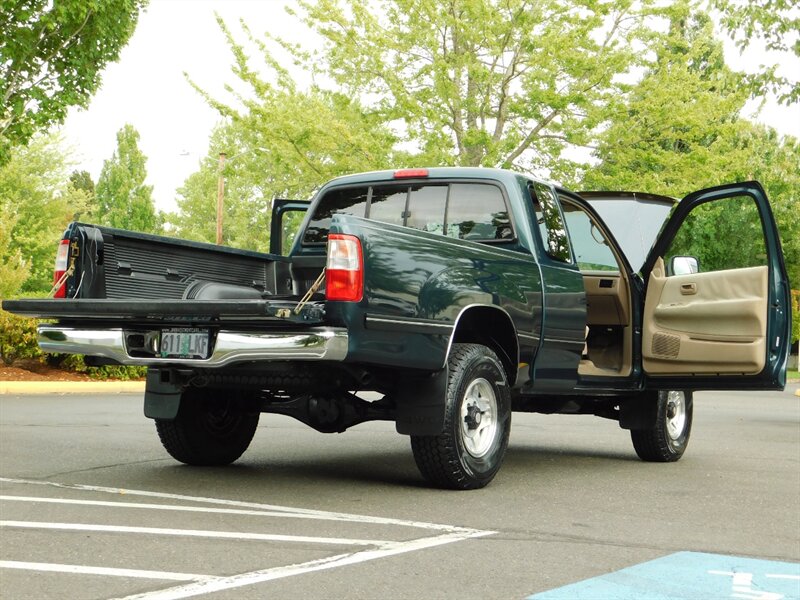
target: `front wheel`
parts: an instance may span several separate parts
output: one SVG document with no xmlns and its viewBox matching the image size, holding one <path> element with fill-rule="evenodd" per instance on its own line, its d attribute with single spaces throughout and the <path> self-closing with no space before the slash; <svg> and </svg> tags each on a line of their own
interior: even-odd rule
<svg viewBox="0 0 800 600">
<path fill-rule="evenodd" d="M 693 399 L 692 392 L 686 391 L 662 391 L 657 392 L 656 403 L 656 417 L 654 426 L 644 429 L 632 429 L 630 433 L 634 448 L 638 456 L 643 460 L 651 462 L 673 462 L 679 460 L 687 447 L 691 431 L 693 414 Z"/>
<path fill-rule="evenodd" d="M 484 487 L 494 478 L 502 463 L 508 444 L 511 421 L 511 402 L 506 373 L 500 361 L 492 350 L 479 344 L 453 344 L 448 361 L 448 383 L 446 397 L 444 431 L 438 436 L 411 436 L 411 444 L 415 460 L 420 471 L 427 480 L 438 486 L 453 489 L 474 489 Z"/>
<path fill-rule="evenodd" d="M 218 466 L 230 464 L 239 458 L 248 447 L 254 435 L 259 419 L 259 412 L 243 398 L 225 391 L 203 388 L 189 388 L 182 394 L 179 410 L 174 420 L 155 419 L 158 434 L 163 446 L 172 457 L 185 464 L 201 466 Z"/>
</svg>

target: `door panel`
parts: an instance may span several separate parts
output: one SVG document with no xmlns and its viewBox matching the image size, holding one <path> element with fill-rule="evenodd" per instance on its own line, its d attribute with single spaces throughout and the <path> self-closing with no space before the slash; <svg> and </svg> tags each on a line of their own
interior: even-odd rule
<svg viewBox="0 0 800 600">
<path fill-rule="evenodd" d="M 645 304 L 643 350 L 644 368 L 650 374 L 758 374 L 765 366 L 766 346 L 768 271 L 766 266 L 665 277 L 664 264 L 660 260 L 652 271 Z"/>
<path fill-rule="evenodd" d="M 653 247 L 641 271 L 646 283 L 644 308 L 642 312 L 642 367 L 648 377 L 646 385 L 654 389 L 679 389 L 782 389 L 785 383 L 790 327 L 788 310 L 787 277 L 778 231 L 764 190 L 756 181 L 716 187 L 690 194 L 678 204 Z M 677 256 L 694 257 L 699 273 L 675 274 L 665 268 L 665 261 Z"/>
</svg>

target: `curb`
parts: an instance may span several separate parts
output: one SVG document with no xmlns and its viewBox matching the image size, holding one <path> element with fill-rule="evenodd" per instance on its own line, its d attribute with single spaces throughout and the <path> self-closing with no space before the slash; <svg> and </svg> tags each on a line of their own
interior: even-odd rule
<svg viewBox="0 0 800 600">
<path fill-rule="evenodd" d="M 143 393 L 145 389 L 145 382 L 139 381 L 71 382 L 19 381 L 0 381 L 0 394 L 85 394 L 104 393 L 110 394 L 121 393 Z"/>
</svg>

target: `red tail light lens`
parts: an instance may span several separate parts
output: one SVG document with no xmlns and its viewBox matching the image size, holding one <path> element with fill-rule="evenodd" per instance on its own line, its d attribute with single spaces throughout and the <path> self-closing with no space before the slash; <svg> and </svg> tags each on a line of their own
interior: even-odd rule
<svg viewBox="0 0 800 600">
<path fill-rule="evenodd" d="M 54 288 L 64 276 L 68 268 L 70 244 L 69 240 L 65 239 L 60 241 L 57 251 L 54 269 L 54 280 L 53 284 Z M 55 291 L 53 295 L 54 298 L 66 298 L 66 281 L 63 281 L 59 287 Z"/>
<path fill-rule="evenodd" d="M 330 234 L 328 238 L 328 249 L 326 271 L 326 300 L 358 302 L 363 298 L 363 258 L 360 240 L 356 236 L 340 234 Z"/>
</svg>

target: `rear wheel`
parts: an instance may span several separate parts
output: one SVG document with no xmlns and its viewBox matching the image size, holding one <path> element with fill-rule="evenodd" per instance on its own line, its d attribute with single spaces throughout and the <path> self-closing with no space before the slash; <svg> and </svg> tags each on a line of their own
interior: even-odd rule
<svg viewBox="0 0 800 600">
<path fill-rule="evenodd" d="M 506 373 L 495 353 L 485 346 L 474 344 L 453 344 L 448 361 L 448 382 L 443 433 L 435 436 L 411 436 L 411 444 L 417 466 L 424 477 L 437 486 L 453 489 L 474 489 L 484 487 L 494 478 L 502 463 L 507 448 L 511 422 L 511 405 Z"/>
<path fill-rule="evenodd" d="M 204 388 L 189 388 L 182 394 L 179 412 L 174 420 L 155 419 L 155 423 L 159 437 L 163 446 L 172 457 L 185 464 L 203 466 L 217 466 L 230 464 L 239 458 L 250 444 L 258 424 L 259 412 L 244 399 L 235 394 L 226 398 L 223 391 Z"/>
<path fill-rule="evenodd" d="M 631 429 L 631 438 L 637 454 L 642 460 L 653 462 L 673 462 L 679 460 L 687 447 L 691 431 L 693 412 L 693 399 L 692 392 L 662 390 L 657 393 L 656 419 L 654 426 L 646 429 Z"/>
</svg>

